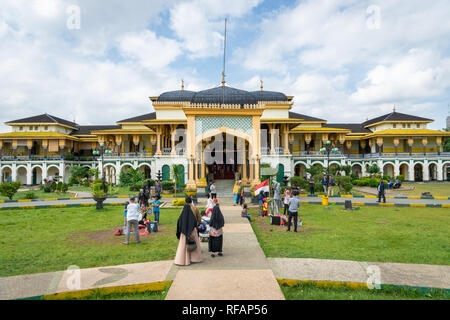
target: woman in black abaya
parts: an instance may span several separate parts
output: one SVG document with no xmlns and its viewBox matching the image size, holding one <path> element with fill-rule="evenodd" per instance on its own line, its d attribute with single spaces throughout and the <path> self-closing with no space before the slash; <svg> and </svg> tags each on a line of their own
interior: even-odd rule
<svg viewBox="0 0 450 320">
<path fill-rule="evenodd" d="M 177 237 L 180 241 L 178 246 L 174 263 L 177 265 L 183 266 L 190 265 L 191 262 L 202 262 L 202 254 L 200 242 L 198 235 L 197 228 L 198 223 L 196 218 L 192 210 L 191 205 L 191 198 L 186 198 L 186 204 L 183 208 L 177 223 Z M 196 248 L 192 251 L 188 250 L 187 243 L 188 238 L 189 239 L 196 242 Z"/>
<path fill-rule="evenodd" d="M 219 256 L 222 256 L 223 234 L 224 219 L 223 214 L 222 215 L 218 202 L 216 197 L 213 201 L 216 203 L 213 209 L 211 217 L 209 224 L 210 224 L 210 234 L 208 246 L 210 252 L 212 257 L 215 257 L 215 254 L 217 251 Z"/>
</svg>

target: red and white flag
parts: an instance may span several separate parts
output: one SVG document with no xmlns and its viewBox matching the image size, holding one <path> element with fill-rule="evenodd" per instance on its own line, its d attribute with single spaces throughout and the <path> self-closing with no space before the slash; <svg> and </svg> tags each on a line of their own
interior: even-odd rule
<svg viewBox="0 0 450 320">
<path fill-rule="evenodd" d="M 269 192 L 269 181 L 268 179 L 264 181 L 256 186 L 255 187 L 255 195 L 259 195 L 262 190 L 265 194 L 265 192 Z"/>
</svg>

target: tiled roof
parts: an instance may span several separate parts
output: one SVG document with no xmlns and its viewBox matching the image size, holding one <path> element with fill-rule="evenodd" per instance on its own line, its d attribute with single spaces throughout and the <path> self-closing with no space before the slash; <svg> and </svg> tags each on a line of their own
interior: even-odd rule
<svg viewBox="0 0 450 320">
<path fill-rule="evenodd" d="M 90 135 L 91 133 L 91 131 L 98 130 L 105 130 L 118 129 L 121 127 L 118 125 L 92 125 L 88 126 L 78 126 L 78 130 L 74 130 L 71 134 L 72 135 Z"/>
<path fill-rule="evenodd" d="M 401 113 L 397 112 L 394 111 L 394 112 L 377 117 L 364 122 L 362 124 L 363 127 L 376 123 L 383 121 L 433 121 L 433 120 L 425 118 L 415 116 Z"/>
<path fill-rule="evenodd" d="M 289 112 L 289 118 L 292 119 L 302 119 L 306 121 L 327 121 L 322 119 L 321 119 L 305 115 L 293 112 Z"/>
<path fill-rule="evenodd" d="M 118 123 L 127 122 L 137 122 L 145 120 L 152 120 L 156 119 L 156 112 L 151 112 L 153 113 L 150 113 L 142 115 L 135 117 L 122 120 L 118 121 Z"/>
<path fill-rule="evenodd" d="M 43 114 L 39 115 L 6 122 L 6 124 L 23 123 L 50 123 L 61 124 L 72 127 L 78 127 L 77 123 L 72 122 L 47 114 Z"/>
<path fill-rule="evenodd" d="M 361 124 L 355 123 L 346 123 L 348 124 L 340 123 L 326 123 L 328 124 L 324 124 L 323 127 L 338 128 L 347 129 L 351 130 L 352 133 L 371 133 L 372 131 L 368 130 L 370 129 L 364 128 Z"/>
</svg>

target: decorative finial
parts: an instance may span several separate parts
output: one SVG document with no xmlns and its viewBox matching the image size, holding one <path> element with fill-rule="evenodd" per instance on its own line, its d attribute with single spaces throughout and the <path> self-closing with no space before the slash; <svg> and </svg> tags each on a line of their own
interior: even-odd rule
<svg viewBox="0 0 450 320">
<path fill-rule="evenodd" d="M 366 121 L 368 121 L 368 116 L 366 116 Z"/>
<path fill-rule="evenodd" d="M 263 80 L 260 80 L 260 88 L 262 92 L 263 90 Z"/>
<path fill-rule="evenodd" d="M 396 108 L 394 103 L 393 110 L 394 114 L 396 112 Z"/>
<path fill-rule="evenodd" d="M 225 74 L 226 73 L 222 72 L 222 83 L 221 81 L 222 86 L 225 86 Z"/>
<path fill-rule="evenodd" d="M 184 90 L 184 81 L 185 80 L 181 79 L 181 84 L 182 82 L 181 89 L 182 90 Z"/>
</svg>

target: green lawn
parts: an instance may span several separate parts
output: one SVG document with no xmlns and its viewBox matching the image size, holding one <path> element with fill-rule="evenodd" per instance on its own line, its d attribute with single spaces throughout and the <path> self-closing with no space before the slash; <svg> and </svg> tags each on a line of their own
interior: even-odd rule
<svg viewBox="0 0 450 320">
<path fill-rule="evenodd" d="M 114 236 L 114 231 L 123 225 L 123 206 L 105 206 L 105 210 L 99 211 L 92 207 L 54 208 L 48 209 L 0 210 L 0 277 L 24 274 L 37 273 L 65 270 L 69 265 L 75 265 L 84 268 L 173 259 L 175 255 L 178 241 L 175 235 L 176 231 L 176 223 L 181 209 L 161 209 L 160 220 L 160 232 L 141 237 L 141 243 L 136 245 L 132 234 L 128 247 L 120 243 L 124 241 L 124 236 Z"/>
<path fill-rule="evenodd" d="M 252 225 L 260 244 L 267 257 L 310 258 L 335 259 L 374 262 L 391 262 L 425 264 L 450 265 L 450 247 L 449 236 L 450 210 L 437 208 L 408 208 L 370 207 L 362 207 L 358 210 L 348 211 L 343 210 L 343 206 L 330 206 L 329 210 L 319 205 L 302 205 L 299 212 L 303 219 L 303 224 L 298 233 L 286 232 L 286 227 L 269 225 L 269 218 L 258 217 L 256 211 L 251 211 L 252 219 Z"/>
<path fill-rule="evenodd" d="M 73 197 L 76 195 L 73 193 L 62 193 L 58 192 L 50 193 L 52 192 L 47 193 L 42 190 L 30 190 L 26 191 L 19 191 L 14 195 L 12 200 L 15 200 L 26 199 L 25 195 L 29 192 L 31 191 L 35 194 L 36 198 L 36 199 L 40 199 L 61 198 L 68 198 Z M 0 200 L 9 200 L 9 198 L 4 196 L 0 195 Z"/>
<path fill-rule="evenodd" d="M 450 297 L 444 290 L 432 290 L 428 292 L 421 292 L 417 290 L 410 290 L 398 287 L 390 286 L 384 286 L 379 289 L 373 289 L 371 290 L 367 288 L 361 289 L 355 289 L 344 287 L 320 287 L 313 284 L 303 283 L 292 287 L 281 285 L 281 288 L 287 300 L 448 300 Z"/>
<path fill-rule="evenodd" d="M 131 191 L 130 192 L 129 187 L 116 186 L 118 187 L 113 187 L 113 189 L 108 192 L 109 197 L 110 196 L 128 196 L 133 195 L 137 196 L 139 192 L 137 191 Z M 88 187 L 69 187 L 69 190 L 72 191 L 92 192 L 92 188 Z M 183 196 L 186 194 L 183 192 L 179 192 L 175 194 L 178 196 Z M 173 195 L 173 192 L 172 194 L 169 195 Z M 163 192 L 162 195 L 164 195 Z"/>
<path fill-rule="evenodd" d="M 414 190 L 399 190 L 401 191 L 394 190 L 392 194 L 397 193 L 413 196 L 421 196 L 422 192 L 430 192 L 434 196 L 443 196 L 450 197 L 450 182 L 435 183 L 431 182 L 429 183 L 418 182 L 414 183 L 403 183 L 402 186 L 409 187 L 414 187 Z"/>
<path fill-rule="evenodd" d="M 66 299 L 69 300 L 164 300 L 167 294 L 169 288 L 168 286 L 165 290 L 161 291 L 150 291 L 131 293 L 117 293 L 105 294 L 99 291 L 89 296 L 78 299 Z"/>
</svg>

